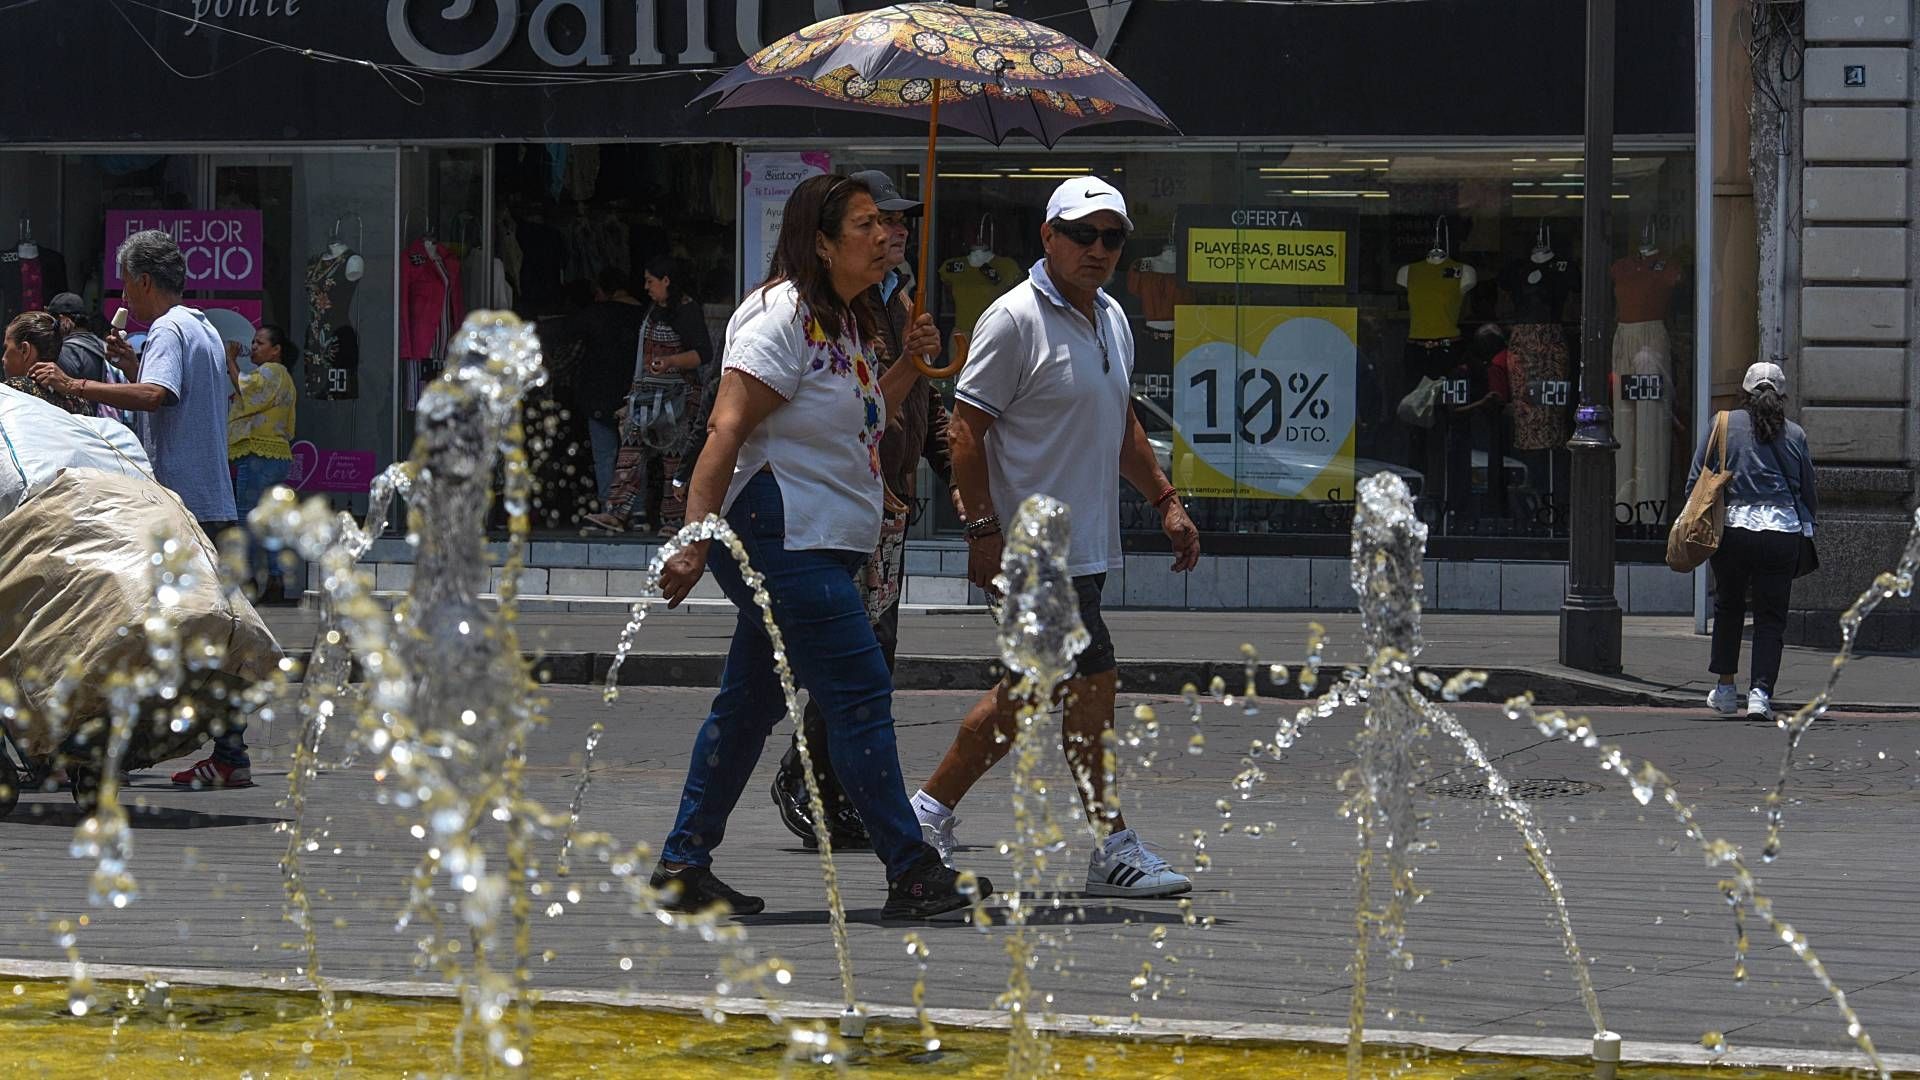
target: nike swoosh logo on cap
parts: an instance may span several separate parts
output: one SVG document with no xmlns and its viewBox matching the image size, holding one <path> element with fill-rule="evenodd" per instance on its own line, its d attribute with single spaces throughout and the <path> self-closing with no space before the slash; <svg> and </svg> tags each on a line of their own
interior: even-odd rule
<svg viewBox="0 0 1920 1080">
<path fill-rule="evenodd" d="M 1098 197 L 1101 193 L 1098 189 L 1088 189 L 1083 194 L 1083 198 L 1089 198 L 1089 199 Z"/>
</svg>

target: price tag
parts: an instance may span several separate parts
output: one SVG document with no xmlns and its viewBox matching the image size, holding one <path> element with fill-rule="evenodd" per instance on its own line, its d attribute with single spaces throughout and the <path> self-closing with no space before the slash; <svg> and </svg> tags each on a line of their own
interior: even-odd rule
<svg viewBox="0 0 1920 1080">
<path fill-rule="evenodd" d="M 1622 398 L 1628 401 L 1658 401 L 1664 398 L 1664 377 L 1657 373 L 1627 375 L 1622 378 Z"/>
<path fill-rule="evenodd" d="M 1531 404 L 1544 407 L 1564 407 L 1571 399 L 1571 385 L 1569 380 L 1528 380 L 1525 399 Z"/>
</svg>

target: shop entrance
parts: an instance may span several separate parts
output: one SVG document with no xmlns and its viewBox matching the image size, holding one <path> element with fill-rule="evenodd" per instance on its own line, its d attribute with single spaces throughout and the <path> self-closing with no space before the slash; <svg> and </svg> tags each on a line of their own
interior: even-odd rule
<svg viewBox="0 0 1920 1080">
<path fill-rule="evenodd" d="M 595 320 L 581 313 L 621 291 L 645 305 L 642 272 L 652 259 L 670 258 L 675 289 L 702 306 L 716 348 L 734 302 L 737 160 L 729 144 L 508 144 L 493 149 L 493 242 L 500 277 L 516 312 L 538 324 L 550 376 L 540 400 L 530 403 L 528 422 L 537 484 L 536 527 L 577 535 L 582 518 L 599 509 L 595 457 L 588 418 L 611 418 L 635 365 L 634 347 L 582 329 Z"/>
</svg>

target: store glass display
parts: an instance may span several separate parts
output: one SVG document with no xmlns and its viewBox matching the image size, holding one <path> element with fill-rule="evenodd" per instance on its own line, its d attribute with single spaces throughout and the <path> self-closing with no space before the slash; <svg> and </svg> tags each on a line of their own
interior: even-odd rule
<svg viewBox="0 0 1920 1080">
<path fill-rule="evenodd" d="M 1568 441 L 1580 388 L 1582 158 L 1574 147 L 1300 149 L 1246 145 L 1185 151 L 1079 148 L 1068 143 L 1052 152 L 943 151 L 935 242 L 939 316 L 947 329 L 965 329 L 1040 256 L 1040 221 L 1050 187 L 1075 174 L 1105 177 L 1126 192 L 1136 228 L 1110 291 L 1134 318 L 1136 412 L 1205 531 L 1238 534 L 1345 534 L 1357 480 L 1389 470 L 1406 480 L 1435 536 L 1552 540 L 1567 535 Z M 1615 163 L 1610 309 L 1617 322 L 1607 365 L 1620 448 L 1615 514 L 1623 540 L 1662 537 L 1685 484 L 1692 396 L 1692 157 L 1689 148 L 1621 145 Z M 912 190 L 920 171 L 910 151 L 835 154 L 834 169 L 888 168 Z M 1123 525 L 1157 533 L 1153 510 L 1123 490 Z M 932 506 L 936 531 L 953 525 Z"/>
</svg>

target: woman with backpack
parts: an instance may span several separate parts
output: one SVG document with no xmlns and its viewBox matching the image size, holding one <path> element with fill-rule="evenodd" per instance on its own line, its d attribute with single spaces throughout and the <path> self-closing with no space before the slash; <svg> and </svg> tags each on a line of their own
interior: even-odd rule
<svg viewBox="0 0 1920 1080">
<path fill-rule="evenodd" d="M 605 511 L 584 518 L 588 529 L 621 534 L 639 509 L 657 525 L 660 536 L 673 536 L 685 523 L 685 490 L 673 482 L 681 474 L 681 459 L 694 444 L 694 433 L 706 429 L 705 389 L 714 354 L 701 305 L 676 286 L 674 260 L 658 255 L 644 266 L 645 287 L 650 303 L 641 332 L 632 388 L 619 414 L 621 441 Z"/>
<path fill-rule="evenodd" d="M 1710 670 L 1720 678 L 1708 697 L 1708 705 L 1721 716 L 1740 715 L 1741 705 L 1735 681 L 1750 590 L 1754 620 L 1753 651 L 1745 713 L 1749 719 L 1772 719 L 1771 697 L 1779 669 L 1793 579 L 1812 568 L 1810 551 L 1817 506 L 1813 463 L 1803 429 L 1784 414 L 1785 372 L 1773 362 L 1751 364 L 1743 379 L 1743 406 L 1716 417 L 1716 430 L 1724 424 L 1724 449 L 1712 451 L 1717 436 L 1711 431 L 1694 456 L 1688 484 L 1691 489 L 1713 457 L 1718 471 L 1731 473 L 1723 490 L 1726 517 L 1719 545 L 1711 559 L 1716 587 Z"/>
</svg>

